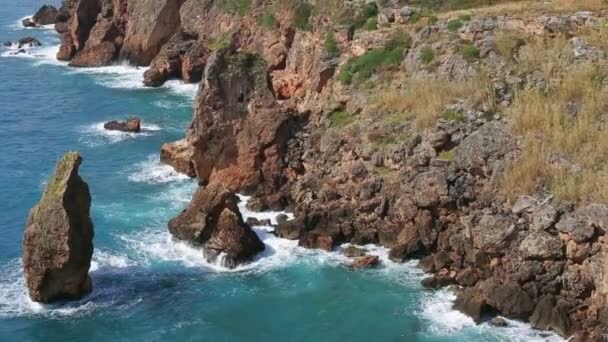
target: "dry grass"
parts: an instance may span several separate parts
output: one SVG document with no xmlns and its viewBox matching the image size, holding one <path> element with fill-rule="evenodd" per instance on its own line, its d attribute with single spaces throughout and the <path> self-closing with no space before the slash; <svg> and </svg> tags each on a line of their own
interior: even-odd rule
<svg viewBox="0 0 608 342">
<path fill-rule="evenodd" d="M 428 128 L 435 124 L 447 105 L 458 99 L 466 99 L 472 106 L 477 107 L 484 105 L 494 106 L 493 92 L 488 78 L 484 75 L 465 81 L 450 81 L 442 79 L 428 80 L 413 76 L 407 79 L 401 89 L 390 86 L 375 91 L 374 101 L 376 109 L 392 114 L 399 113 L 406 119 L 413 119 L 418 129 Z"/>
<path fill-rule="evenodd" d="M 472 15 L 493 15 L 518 14 L 547 11 L 556 12 L 569 12 L 586 10 L 595 11 L 608 8 L 608 3 L 604 0 L 566 0 L 532 1 L 504 0 L 506 1 L 497 0 L 494 5 L 487 6 L 483 6 L 476 8 L 439 13 L 438 17 L 443 18 L 450 18 L 465 14 Z"/>
<path fill-rule="evenodd" d="M 499 55 L 509 58 L 513 57 L 514 53 L 519 46 L 523 45 L 524 39 L 523 33 L 515 30 L 501 30 L 496 32 L 496 50 Z"/>
<path fill-rule="evenodd" d="M 526 138 L 526 147 L 521 159 L 506 173 L 505 190 L 510 195 L 534 192 L 538 177 L 545 177 L 545 185 L 558 199 L 579 202 L 598 201 L 608 203 L 608 136 L 606 132 L 605 114 L 608 109 L 608 98 L 602 90 L 601 83 L 608 73 L 598 66 L 586 65 L 578 65 L 562 70 L 559 79 L 549 85 L 544 89 L 533 89 L 519 93 L 509 111 L 512 127 Z M 562 161 L 551 164 L 549 158 L 550 154 L 563 156 Z"/>
<path fill-rule="evenodd" d="M 574 55 L 568 39 L 562 35 L 560 35 L 554 38 L 540 37 L 535 37 L 527 41 L 525 45 L 520 48 L 517 59 L 518 64 L 518 71 L 525 73 L 530 73 L 537 70 L 541 72 L 546 80 L 552 79 L 555 75 L 559 75 L 563 69 L 565 70 L 573 63 Z"/>
<path fill-rule="evenodd" d="M 601 21 L 596 27 L 586 26 L 582 26 L 578 31 L 576 35 L 584 39 L 588 43 L 603 50 L 604 52 L 608 53 L 608 21 Z"/>
</svg>

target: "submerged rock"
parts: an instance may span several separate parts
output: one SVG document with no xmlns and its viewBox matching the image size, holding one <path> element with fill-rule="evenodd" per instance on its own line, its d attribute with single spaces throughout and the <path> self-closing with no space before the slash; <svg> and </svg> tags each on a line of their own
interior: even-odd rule
<svg viewBox="0 0 608 342">
<path fill-rule="evenodd" d="M 196 245 L 203 246 L 205 256 L 209 262 L 215 262 L 219 256 L 223 256 L 223 266 L 233 268 L 242 263 L 249 261 L 258 253 L 264 250 L 264 245 L 249 225 L 245 223 L 237 207 L 238 197 L 227 189 L 221 184 L 215 183 L 205 187 L 201 187 L 196 191 L 188 208 L 169 222 L 168 227 L 171 234 L 179 239 L 188 241 Z"/>
<path fill-rule="evenodd" d="M 75 299 L 91 291 L 92 283 L 88 273 L 93 252 L 93 224 L 90 218 L 91 197 L 87 183 L 77 174 L 82 160 L 77 152 L 69 152 L 58 162 L 55 173 L 48 183 L 40 202 L 31 209 L 24 234 L 23 247 L 23 265 L 29 294 L 32 300 L 40 302 L 49 302 L 62 299 Z"/>
<path fill-rule="evenodd" d="M 23 27 L 36 27 L 36 23 L 31 20 L 33 19 L 29 18 L 26 18 L 21 21 Z"/>
<path fill-rule="evenodd" d="M 34 47 L 43 45 L 35 38 L 33 37 L 25 37 L 20 39 L 19 39 L 17 43 L 19 49 L 26 47 Z"/>
<path fill-rule="evenodd" d="M 116 121 L 110 121 L 104 124 L 104 129 L 111 130 L 115 130 L 120 131 L 137 133 L 141 131 L 141 120 L 138 118 L 131 118 L 124 122 Z"/>
</svg>

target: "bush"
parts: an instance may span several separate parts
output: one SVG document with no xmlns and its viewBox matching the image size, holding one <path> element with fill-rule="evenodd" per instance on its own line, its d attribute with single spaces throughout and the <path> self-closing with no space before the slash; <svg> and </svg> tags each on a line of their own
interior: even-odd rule
<svg viewBox="0 0 608 342">
<path fill-rule="evenodd" d="M 343 111 L 336 111 L 331 114 L 329 118 L 330 120 L 330 127 L 337 128 L 341 128 L 346 126 L 353 122 L 353 116 L 349 112 Z"/>
<path fill-rule="evenodd" d="M 454 152 L 453 150 L 449 150 L 447 151 L 442 151 L 439 155 L 439 159 L 447 161 L 451 161 L 454 160 Z"/>
<path fill-rule="evenodd" d="M 339 75 L 339 80 L 350 85 L 353 80 L 363 81 L 368 79 L 382 67 L 387 67 L 399 65 L 403 58 L 403 50 L 410 47 L 412 41 L 410 36 L 406 33 L 398 33 L 386 42 L 384 47 L 371 50 L 363 55 L 358 57 L 354 57 L 341 68 Z"/>
<path fill-rule="evenodd" d="M 294 25 L 296 29 L 303 30 L 310 30 L 310 25 L 309 20 L 311 16 L 313 11 L 313 6 L 305 2 L 303 2 L 298 4 L 295 8 L 294 13 Z"/>
<path fill-rule="evenodd" d="M 479 58 L 479 53 L 480 53 L 479 49 L 475 46 L 471 44 L 469 44 L 462 47 L 462 53 L 465 59 L 469 61 L 473 61 Z"/>
<path fill-rule="evenodd" d="M 340 55 L 340 50 L 334 35 L 333 31 L 326 32 L 324 46 L 326 54 L 331 57 L 336 57 Z"/>
<path fill-rule="evenodd" d="M 462 122 L 464 121 L 464 117 L 460 113 L 453 111 L 450 110 L 443 112 L 441 115 L 442 118 L 448 121 L 455 122 Z"/>
<path fill-rule="evenodd" d="M 422 48 L 420 52 L 420 57 L 423 64 L 427 65 L 431 63 L 434 59 L 435 56 L 434 51 L 431 47 L 426 46 Z"/>
<path fill-rule="evenodd" d="M 447 27 L 448 31 L 453 32 L 457 32 L 463 25 L 462 21 L 459 19 L 455 19 L 448 22 Z"/>
<path fill-rule="evenodd" d="M 373 17 L 368 19 L 365 25 L 365 29 L 369 31 L 372 31 L 378 29 L 378 25 L 377 18 Z"/>
<path fill-rule="evenodd" d="M 251 0 L 218 0 L 216 3 L 219 9 L 225 12 L 236 14 L 243 16 L 249 12 L 251 8 Z"/>
<path fill-rule="evenodd" d="M 261 17 L 259 17 L 258 21 L 261 26 L 268 28 L 274 28 L 276 25 L 276 18 L 273 13 L 268 10 L 266 10 Z"/>
</svg>

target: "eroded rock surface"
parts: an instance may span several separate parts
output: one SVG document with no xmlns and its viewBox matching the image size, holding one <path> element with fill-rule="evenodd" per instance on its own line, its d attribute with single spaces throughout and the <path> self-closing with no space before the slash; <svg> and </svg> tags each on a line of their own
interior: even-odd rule
<svg viewBox="0 0 608 342">
<path fill-rule="evenodd" d="M 88 273 L 93 252 L 93 224 L 90 218 L 91 197 L 87 183 L 83 181 L 77 172 L 82 160 L 77 152 L 68 152 L 58 163 L 54 174 L 47 184 L 45 191 L 39 203 L 31 209 L 24 234 L 23 245 L 23 265 L 29 294 L 33 301 L 50 302 L 63 299 L 76 299 L 91 291 L 92 283 Z"/>
</svg>

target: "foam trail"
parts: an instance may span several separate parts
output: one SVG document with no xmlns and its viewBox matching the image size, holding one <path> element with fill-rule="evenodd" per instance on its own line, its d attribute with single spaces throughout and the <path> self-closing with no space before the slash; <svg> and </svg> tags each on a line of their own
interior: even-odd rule
<svg viewBox="0 0 608 342">
<path fill-rule="evenodd" d="M 178 181 L 182 181 L 191 179 L 188 176 L 178 172 L 171 166 L 161 163 L 157 155 L 150 155 L 146 160 L 135 165 L 135 170 L 128 177 L 129 181 L 153 184 L 160 184 Z"/>
</svg>

